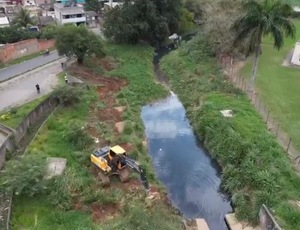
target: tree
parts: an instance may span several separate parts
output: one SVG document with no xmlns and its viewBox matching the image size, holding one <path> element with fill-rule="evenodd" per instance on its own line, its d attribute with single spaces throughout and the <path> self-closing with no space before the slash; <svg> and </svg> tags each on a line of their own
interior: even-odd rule
<svg viewBox="0 0 300 230">
<path fill-rule="evenodd" d="M 240 48 L 247 56 L 254 52 L 255 58 L 252 70 L 252 75 L 250 83 L 250 91 L 253 91 L 257 70 L 258 62 L 261 51 L 261 45 L 263 36 L 270 35 L 274 42 L 274 48 L 281 49 L 284 43 L 284 36 L 291 37 L 295 37 L 295 27 L 288 17 L 292 12 L 293 10 L 290 4 L 281 0 L 265 0 L 261 1 L 253 0 L 249 0 L 241 4 L 245 13 L 235 21 L 233 28 L 236 33 L 235 41 L 235 45 Z"/>
<path fill-rule="evenodd" d="M 0 173 L 0 191 L 5 192 L 19 194 L 25 194 L 31 196 L 46 191 L 47 187 L 46 186 L 47 182 L 44 178 L 46 171 L 46 160 L 44 156 L 27 154 L 23 157 L 18 158 L 9 160 L 6 164 L 4 169 Z"/>
<path fill-rule="evenodd" d="M 58 28 L 55 24 L 52 24 L 48 25 L 42 29 L 42 35 L 41 37 L 45 39 L 52 39 L 56 37 L 57 35 L 57 28 Z"/>
<path fill-rule="evenodd" d="M 12 23 L 21 27 L 27 28 L 27 27 L 32 25 L 36 25 L 37 22 L 35 18 L 31 16 L 29 10 L 28 10 L 24 8 L 20 8 L 20 9 L 17 14 Z"/>
<path fill-rule="evenodd" d="M 85 3 L 84 8 L 85 6 L 85 10 L 91 10 L 97 12 L 99 15 L 101 12 L 101 10 L 103 6 L 103 1 L 97 0 L 86 0 Z"/>
<path fill-rule="evenodd" d="M 201 24 L 205 13 L 203 6 L 203 4 L 198 0 L 186 0 L 184 3 L 184 7 L 189 11 L 193 13 L 194 18 L 193 19 L 196 24 Z"/>
<path fill-rule="evenodd" d="M 102 42 L 100 38 L 95 34 L 91 31 L 87 29 L 84 25 L 76 26 L 72 24 L 62 26 L 57 29 L 56 44 L 57 49 L 60 55 L 65 55 L 68 57 L 75 55 L 79 64 L 82 64 L 85 57 L 90 55 L 103 56 L 104 52 Z"/>
<path fill-rule="evenodd" d="M 107 38 L 115 41 L 121 43 L 135 43 L 141 39 L 149 41 L 153 43 L 157 41 L 161 41 L 169 34 L 169 30 L 166 18 L 159 15 L 155 5 L 152 1 L 146 0 L 136 0 L 134 4 L 129 1 L 125 1 L 122 7 L 117 7 L 112 9 L 108 12 L 107 17 L 104 23 L 104 33 Z"/>
<path fill-rule="evenodd" d="M 207 36 L 213 45 L 212 47 L 216 55 L 220 55 L 226 53 L 231 53 L 235 47 L 233 45 L 235 37 L 235 32 L 231 30 L 233 24 L 240 15 L 241 7 L 241 0 L 213 0 L 215 1 L 207 0 L 198 0 L 198 6 L 195 6 L 195 3 L 190 3 L 185 6 L 189 9 L 194 9 L 193 12 L 199 12 L 199 16 L 201 16 L 202 27 L 201 29 L 203 33 Z M 202 12 L 200 11 L 202 7 Z"/>
<path fill-rule="evenodd" d="M 178 31 L 180 24 L 180 19 L 182 11 L 183 5 L 183 1 L 181 0 L 163 0 L 165 1 L 159 0 L 151 0 L 154 4 L 157 10 L 159 15 L 165 18 L 166 18 L 168 26 L 169 29 L 171 33 L 174 33 Z"/>
<path fill-rule="evenodd" d="M 41 32 L 30 32 L 23 28 L 21 28 L 16 25 L 12 25 L 12 26 L 1 28 L 0 29 L 0 44 L 12 43 L 17 42 L 28 39 L 33 38 L 39 38 L 41 34 L 39 33 Z"/>
</svg>

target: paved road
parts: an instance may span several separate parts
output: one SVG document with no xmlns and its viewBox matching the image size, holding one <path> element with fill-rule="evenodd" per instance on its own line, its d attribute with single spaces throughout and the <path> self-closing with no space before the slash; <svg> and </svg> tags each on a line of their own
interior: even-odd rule
<svg viewBox="0 0 300 230">
<path fill-rule="evenodd" d="M 56 60 L 59 58 L 57 51 L 55 50 L 56 51 L 51 51 L 49 55 L 47 56 L 40 56 L 23 62 L 15 65 L 13 65 L 3 69 L 0 69 L 0 82 L 11 78 L 21 74 L 29 71 L 33 69 L 41 66 Z"/>
<path fill-rule="evenodd" d="M 0 111 L 6 110 L 10 107 L 14 107 L 36 99 L 52 91 L 53 87 L 54 87 L 58 84 L 57 74 L 62 71 L 60 61 L 60 60 L 55 61 L 18 76 L 2 83 L 0 83 Z M 39 84 L 41 89 L 41 93 L 37 94 L 35 87 L 36 84 Z"/>
</svg>

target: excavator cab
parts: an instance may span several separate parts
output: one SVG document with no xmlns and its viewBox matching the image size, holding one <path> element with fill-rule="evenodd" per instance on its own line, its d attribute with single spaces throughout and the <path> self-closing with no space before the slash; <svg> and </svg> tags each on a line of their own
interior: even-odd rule
<svg viewBox="0 0 300 230">
<path fill-rule="evenodd" d="M 110 151 L 108 155 L 110 164 L 111 167 L 115 169 L 114 171 L 123 169 L 123 168 L 127 166 L 125 161 L 123 160 L 122 156 L 127 156 L 126 151 L 121 147 L 117 145 L 115 146 L 110 148 Z"/>
</svg>

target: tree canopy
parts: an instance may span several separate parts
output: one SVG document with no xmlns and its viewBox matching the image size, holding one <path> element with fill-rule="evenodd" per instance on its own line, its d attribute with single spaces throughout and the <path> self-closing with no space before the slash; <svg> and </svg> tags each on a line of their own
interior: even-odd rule
<svg viewBox="0 0 300 230">
<path fill-rule="evenodd" d="M 95 34 L 84 26 L 77 26 L 71 24 L 62 26 L 57 29 L 56 42 L 56 46 L 58 51 L 60 55 L 65 55 L 69 57 L 76 56 L 78 63 L 82 63 L 85 57 L 91 55 L 102 56 L 104 53 L 102 42 L 100 38 Z"/>
<path fill-rule="evenodd" d="M 242 3 L 243 15 L 236 20 L 232 28 L 233 28 L 236 34 L 234 45 L 247 55 L 255 53 L 255 61 L 253 67 L 250 88 L 251 92 L 253 89 L 258 63 L 258 58 L 261 52 L 261 45 L 263 37 L 268 35 L 272 36 L 274 48 L 279 49 L 284 45 L 284 36 L 295 37 L 295 27 L 291 20 L 287 17 L 293 12 L 292 6 L 288 2 L 281 0 L 265 0 L 261 1 L 255 0 L 249 0 Z"/>
<path fill-rule="evenodd" d="M 167 0 L 163 1 L 157 0 L 135 0 L 133 5 L 130 0 L 125 0 L 123 5 L 110 10 L 107 14 L 107 17 L 104 24 L 104 33 L 107 38 L 121 43 L 134 43 L 141 39 L 154 43 L 162 40 L 171 33 L 177 32 L 180 28 L 181 13 L 183 12 L 188 18 L 192 18 L 187 13 L 182 11 L 182 0 L 177 0 L 171 1 Z M 182 25 L 186 26 L 186 21 Z"/>
<path fill-rule="evenodd" d="M 231 28 L 236 19 L 240 16 L 241 12 L 241 4 L 242 0 L 216 0 L 212 1 L 208 0 L 198 0 L 196 3 L 192 1 L 190 2 L 186 2 L 186 7 L 189 9 L 193 9 L 194 14 L 199 18 L 195 18 L 195 20 L 200 21 L 202 25 L 202 31 L 211 42 L 213 44 L 212 48 L 216 54 L 220 54 L 230 52 L 234 49 L 233 43 L 235 38 L 235 32 L 231 30 Z"/>
<path fill-rule="evenodd" d="M 91 10 L 97 12 L 99 15 L 101 12 L 101 10 L 103 6 L 103 2 L 98 0 L 86 0 L 85 3 L 84 8 L 85 6 L 85 10 Z"/>
<path fill-rule="evenodd" d="M 29 154 L 19 158 L 8 160 L 5 167 L 0 173 L 0 191 L 5 192 L 19 194 L 25 194 L 31 196 L 42 192 L 47 189 L 46 185 L 47 181 L 44 178 L 46 171 L 46 161 L 44 156 L 36 155 L 31 155 Z"/>
<path fill-rule="evenodd" d="M 32 17 L 30 14 L 29 10 L 28 10 L 24 8 L 20 8 L 16 16 L 12 22 L 15 25 L 26 28 L 29 26 L 38 24 L 36 18 Z"/>
<path fill-rule="evenodd" d="M 243 3 L 242 8 L 245 13 L 234 22 L 233 28 L 236 33 L 235 39 L 235 43 L 237 46 L 242 45 L 243 50 L 247 55 L 253 53 L 256 46 L 261 44 L 263 36 L 270 35 L 273 39 L 275 48 L 280 49 L 283 45 L 284 40 L 284 36 L 294 37 L 295 33 L 295 27 L 292 22 L 288 17 L 292 12 L 292 6 L 288 3 L 284 1 L 280 0 L 265 0 L 261 1 L 253 0 L 249 0 Z"/>
<path fill-rule="evenodd" d="M 16 25 L 14 25 L 12 26 L 0 28 L 0 44 L 12 43 L 17 42 L 28 39 L 35 38 L 40 38 L 41 34 L 40 32 L 35 32 L 29 31 Z"/>
</svg>

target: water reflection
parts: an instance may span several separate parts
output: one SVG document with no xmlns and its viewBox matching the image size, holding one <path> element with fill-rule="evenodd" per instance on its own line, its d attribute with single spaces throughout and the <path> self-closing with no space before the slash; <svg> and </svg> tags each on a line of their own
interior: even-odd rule
<svg viewBox="0 0 300 230">
<path fill-rule="evenodd" d="M 171 96 L 164 100 L 151 105 L 145 106 L 142 111 L 142 116 L 146 129 L 146 133 L 149 144 L 149 149 L 158 178 L 165 184 L 172 202 L 183 214 L 187 218 L 205 218 L 211 230 L 220 230 L 227 229 L 224 220 L 225 214 L 232 211 L 229 200 L 223 194 L 219 193 L 220 177 L 220 170 L 205 151 L 199 146 L 192 130 L 186 118 L 184 109 L 176 95 L 172 94 Z"/>
</svg>

